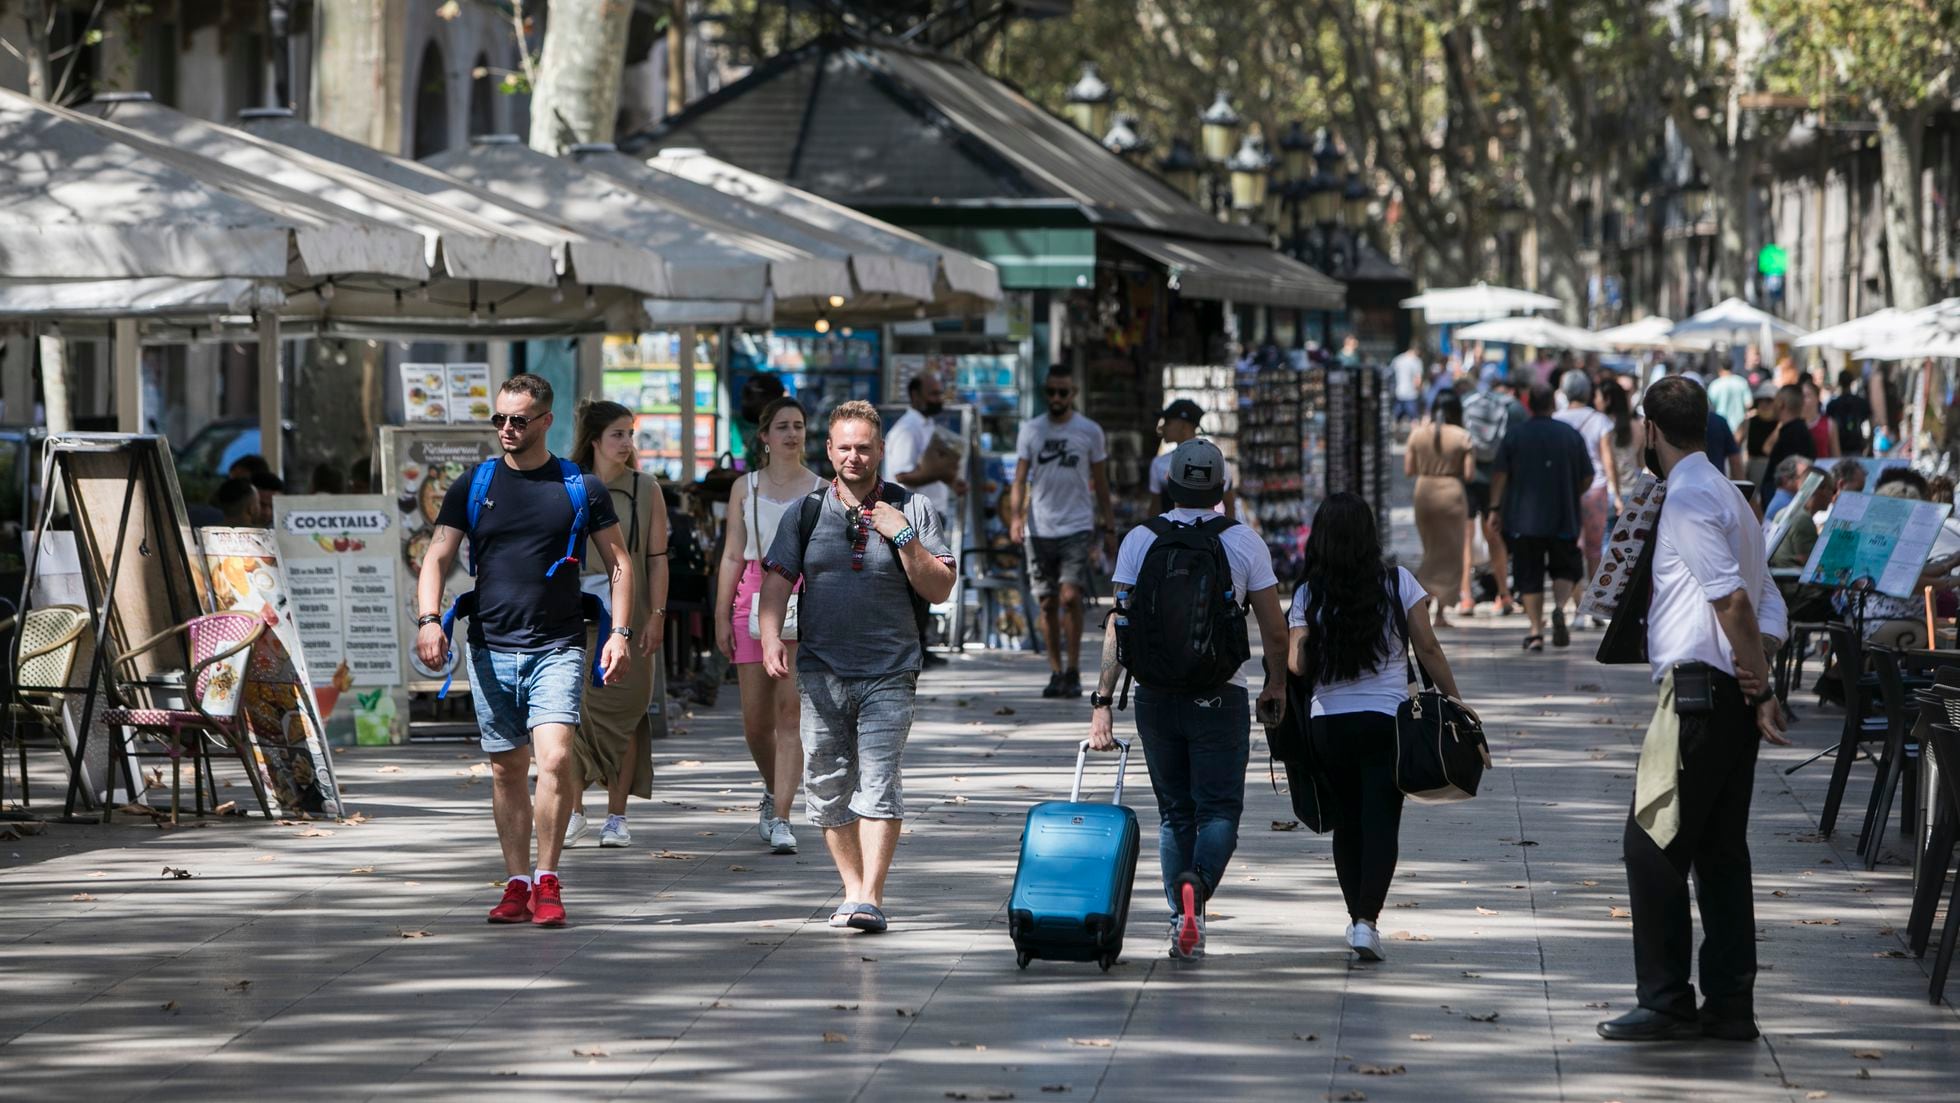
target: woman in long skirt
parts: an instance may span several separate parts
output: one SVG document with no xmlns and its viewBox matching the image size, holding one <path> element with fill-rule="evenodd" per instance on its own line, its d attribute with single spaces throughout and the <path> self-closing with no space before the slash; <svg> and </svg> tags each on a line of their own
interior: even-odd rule
<svg viewBox="0 0 1960 1103">
<path fill-rule="evenodd" d="M 1435 627 L 1450 627 L 1445 615 L 1446 606 L 1462 592 L 1465 569 L 1465 534 L 1469 518 L 1465 485 L 1474 473 L 1475 459 L 1468 431 L 1462 427 L 1462 402 L 1454 392 L 1445 392 L 1436 399 L 1431 424 L 1411 430 L 1405 453 L 1405 473 L 1415 478 L 1414 499 L 1416 525 L 1423 545 L 1423 557 L 1417 576 L 1424 590 L 1433 598 Z"/>
</svg>

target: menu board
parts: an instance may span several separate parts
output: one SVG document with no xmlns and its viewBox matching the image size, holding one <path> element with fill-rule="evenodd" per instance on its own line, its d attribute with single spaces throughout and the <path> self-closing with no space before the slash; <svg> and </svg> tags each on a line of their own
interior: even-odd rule
<svg viewBox="0 0 1960 1103">
<path fill-rule="evenodd" d="M 416 424 L 467 424 L 487 421 L 492 411 L 489 364 L 466 363 L 402 363 L 401 369 L 404 403 L 404 421 Z"/>
<path fill-rule="evenodd" d="M 450 670 L 428 670 L 413 653 L 416 589 L 423 561 L 445 493 L 453 482 L 468 475 L 479 462 L 501 454 L 495 437 L 489 431 L 463 427 L 387 426 L 380 430 L 383 487 L 397 521 L 395 533 L 403 574 L 394 605 L 399 610 L 404 684 L 412 691 L 437 690 Z M 457 559 L 445 584 L 441 607 L 446 610 L 457 595 L 474 587 L 466 566 L 467 549 Z M 450 669 L 460 669 L 467 658 L 463 632 L 453 642 Z M 467 678 L 457 678 L 452 693 L 467 688 Z"/>
<path fill-rule="evenodd" d="M 1800 578 L 1803 582 L 1834 588 L 1846 588 L 1863 583 L 1884 594 L 1902 598 L 1916 596 L 1919 579 L 1952 506 L 1948 504 L 1847 492 L 1838 494 Z"/>
<path fill-rule="evenodd" d="M 406 742 L 407 707 L 399 688 L 406 679 L 398 604 L 404 584 L 399 566 L 398 521 L 386 495 L 283 495 L 275 498 L 275 530 L 290 590 L 292 619 L 314 671 L 334 670 L 335 678 L 313 684 L 328 724 L 329 742 L 380 745 Z"/>
<path fill-rule="evenodd" d="M 1577 614 L 1605 618 L 1613 616 L 1646 544 L 1653 537 L 1665 493 L 1665 484 L 1644 470 L 1638 474 L 1625 497 L 1625 505 L 1605 543 L 1600 563 L 1577 607 Z"/>
</svg>

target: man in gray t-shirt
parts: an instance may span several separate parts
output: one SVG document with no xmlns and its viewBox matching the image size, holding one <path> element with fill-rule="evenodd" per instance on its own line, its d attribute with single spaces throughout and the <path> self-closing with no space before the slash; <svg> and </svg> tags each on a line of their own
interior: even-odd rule
<svg viewBox="0 0 1960 1103">
<path fill-rule="evenodd" d="M 817 495 L 818 513 L 806 545 L 799 506 L 781 524 L 767 556 L 758 615 L 765 671 L 774 678 L 789 677 L 791 657 L 781 631 L 792 586 L 799 576 L 805 581 L 798 612 L 801 654 L 795 660 L 800 698 L 806 806 L 811 823 L 821 827 L 844 884 L 844 901 L 830 918 L 830 926 L 880 933 L 888 926 L 882 907 L 885 880 L 902 827 L 903 803 L 899 760 L 911 726 L 915 688 L 922 656 L 914 602 L 943 602 L 953 590 L 955 560 L 944 545 L 938 516 L 926 499 L 879 481 L 884 452 L 879 414 L 870 404 L 855 400 L 838 406 L 829 417 L 828 454 L 839 477 Z"/>
<path fill-rule="evenodd" d="M 1073 409 L 1077 388 L 1071 374 L 1052 372 L 1043 384 L 1048 416 L 1024 420 L 1017 438 L 1015 481 L 1007 515 L 1011 541 L 1024 544 L 1031 591 L 1041 605 L 1045 648 L 1052 674 L 1043 697 L 1080 697 L 1079 655 L 1092 544 L 1100 534 L 1104 563 L 1113 563 L 1116 554 L 1105 435 L 1099 425 Z"/>
</svg>

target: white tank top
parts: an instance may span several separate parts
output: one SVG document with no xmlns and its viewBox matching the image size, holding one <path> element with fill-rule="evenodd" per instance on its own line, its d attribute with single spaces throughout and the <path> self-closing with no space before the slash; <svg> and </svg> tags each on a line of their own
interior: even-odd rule
<svg viewBox="0 0 1960 1103">
<path fill-rule="evenodd" d="M 783 516 L 791 507 L 798 506 L 808 492 L 822 485 L 822 480 L 814 474 L 810 475 L 810 484 L 803 493 L 787 501 L 776 501 L 759 493 L 760 472 L 751 472 L 747 477 L 747 500 L 744 504 L 743 513 L 745 528 L 744 559 L 759 562 L 773 543 Z"/>
</svg>

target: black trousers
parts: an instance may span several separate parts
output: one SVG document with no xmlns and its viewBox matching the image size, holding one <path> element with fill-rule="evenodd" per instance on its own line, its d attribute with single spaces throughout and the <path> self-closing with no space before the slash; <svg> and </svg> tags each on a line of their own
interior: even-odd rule
<svg viewBox="0 0 1960 1103">
<path fill-rule="evenodd" d="M 1688 1019 L 1698 1015 L 1690 973 L 1694 950 L 1688 883 L 1691 873 L 1704 931 L 1699 967 L 1703 1017 L 1727 1021 L 1753 1017 L 1753 986 L 1757 970 L 1750 859 L 1746 837 L 1759 742 L 1754 715 L 1733 678 L 1715 673 L 1715 708 L 1710 713 L 1680 717 L 1679 831 L 1663 850 L 1629 814 L 1623 844 L 1632 914 L 1638 1005 Z"/>
<path fill-rule="evenodd" d="M 1397 863 L 1403 796 L 1395 782 L 1395 717 L 1375 712 L 1354 712 L 1313 719 L 1309 729 L 1318 768 L 1326 775 L 1338 802 L 1331 841 L 1336 871 L 1350 917 L 1375 922 L 1384 904 Z"/>
</svg>

